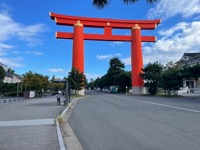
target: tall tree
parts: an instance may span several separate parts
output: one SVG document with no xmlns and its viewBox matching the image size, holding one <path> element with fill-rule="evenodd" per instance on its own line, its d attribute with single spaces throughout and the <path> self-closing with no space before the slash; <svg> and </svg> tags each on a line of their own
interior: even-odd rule
<svg viewBox="0 0 200 150">
<path fill-rule="evenodd" d="M 130 86 L 131 88 L 131 72 L 124 72 L 126 71 L 122 72 L 117 76 L 116 80 L 118 84 L 118 88 L 120 92 L 124 92 L 124 93 L 128 91 L 126 91 Z"/>
<path fill-rule="evenodd" d="M 73 67 L 69 73 L 68 77 L 70 85 L 72 90 L 75 90 L 75 94 L 76 92 L 76 90 L 81 90 L 83 89 L 86 83 L 86 79 L 84 74 L 78 70 Z"/>
<path fill-rule="evenodd" d="M 139 75 L 145 80 L 145 87 L 147 87 L 148 91 L 151 95 L 155 95 L 157 92 L 158 83 L 159 83 L 163 67 L 162 66 L 162 65 L 157 62 L 151 63 L 149 61 L 149 63 L 146 67 L 141 70 L 144 72 Z"/>
<path fill-rule="evenodd" d="M 12 73 L 10 74 L 14 74 L 16 72 L 10 68 L 8 68 L 7 72 Z"/>
<path fill-rule="evenodd" d="M 176 91 L 180 89 L 183 85 L 183 77 L 182 72 L 180 67 L 176 65 L 171 65 L 173 66 L 169 66 L 165 67 L 165 69 L 161 77 L 160 86 L 170 95 L 172 91 Z"/>
<path fill-rule="evenodd" d="M 2 92 L 3 88 L 3 82 L 4 78 L 6 75 L 6 73 L 3 67 L 1 65 L 0 67 L 0 92 Z"/>
<path fill-rule="evenodd" d="M 53 75 L 51 79 L 51 81 L 54 81 L 55 79 L 55 75 Z"/>
<path fill-rule="evenodd" d="M 0 82 L 3 82 L 5 75 L 6 77 L 6 72 L 2 66 L 0 66 Z"/>
<path fill-rule="evenodd" d="M 117 80 L 116 80 L 118 75 L 123 72 L 124 72 L 124 68 L 125 68 L 124 64 L 120 61 L 118 57 L 115 57 L 111 59 L 110 62 L 110 66 L 107 72 L 106 76 L 108 83 L 108 85 L 106 86 L 117 85 Z"/>
<path fill-rule="evenodd" d="M 100 8 L 100 9 L 105 7 L 106 6 L 110 3 L 110 0 L 93 0 L 93 5 L 98 8 Z M 139 0 L 124 0 L 122 1 L 126 4 L 131 4 L 136 2 Z M 156 0 L 146 0 L 146 2 L 151 3 L 158 1 Z"/>
</svg>

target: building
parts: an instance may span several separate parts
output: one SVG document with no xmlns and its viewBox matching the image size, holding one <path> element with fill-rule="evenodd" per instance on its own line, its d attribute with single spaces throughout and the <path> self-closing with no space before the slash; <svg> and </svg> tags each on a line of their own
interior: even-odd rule
<svg viewBox="0 0 200 150">
<path fill-rule="evenodd" d="M 182 57 L 177 63 L 178 64 L 180 65 L 178 66 L 185 67 L 190 67 L 194 66 L 198 64 L 200 64 L 200 53 L 184 53 Z"/>
<path fill-rule="evenodd" d="M 8 72 L 6 72 L 6 76 L 4 78 L 3 82 L 6 83 L 20 83 L 21 81 L 21 77 L 19 75 L 10 73 Z"/>
<path fill-rule="evenodd" d="M 21 82 L 21 78 L 20 75 L 14 74 L 7 71 L 9 70 L 8 66 L 2 63 L 0 63 L 0 66 L 2 66 L 6 72 L 6 76 L 4 78 L 3 82 L 6 83 L 20 83 Z"/>
<path fill-rule="evenodd" d="M 199 64 L 200 66 L 200 53 L 184 53 L 182 57 L 177 63 L 179 66 L 184 67 L 191 67 Z M 190 90 L 190 92 L 195 93 L 200 93 L 200 78 L 199 76 L 198 80 L 196 80 L 192 78 L 188 79 L 184 79 L 183 83 L 183 87 L 188 87 Z"/>
</svg>

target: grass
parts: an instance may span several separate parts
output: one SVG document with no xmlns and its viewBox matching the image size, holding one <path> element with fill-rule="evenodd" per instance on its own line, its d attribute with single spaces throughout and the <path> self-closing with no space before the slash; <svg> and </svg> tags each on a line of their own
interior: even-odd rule
<svg viewBox="0 0 200 150">
<path fill-rule="evenodd" d="M 71 100 L 76 98 L 83 97 L 82 95 L 75 94 L 71 94 L 70 97 Z"/>
<path fill-rule="evenodd" d="M 171 94 L 171 95 L 163 93 L 157 93 L 155 96 L 170 97 L 182 97 L 180 95 L 176 94 Z"/>
</svg>

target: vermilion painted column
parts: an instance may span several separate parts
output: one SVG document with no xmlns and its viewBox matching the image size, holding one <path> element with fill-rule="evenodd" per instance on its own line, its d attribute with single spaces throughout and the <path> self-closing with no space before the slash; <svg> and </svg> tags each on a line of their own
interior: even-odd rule
<svg viewBox="0 0 200 150">
<path fill-rule="evenodd" d="M 80 72 L 84 73 L 84 39 L 83 28 L 83 24 L 80 23 L 80 21 L 77 21 L 76 25 L 75 23 L 74 25 L 73 42 L 73 52 L 72 65 L 76 70 L 77 68 Z"/>
<path fill-rule="evenodd" d="M 144 82 L 142 78 L 141 78 L 139 74 L 141 73 L 141 69 L 143 68 L 143 60 L 142 47 L 141 30 L 137 23 L 132 29 L 132 34 L 131 51 L 131 56 L 132 74 L 132 93 L 135 94 L 143 94 L 144 92 Z"/>
</svg>

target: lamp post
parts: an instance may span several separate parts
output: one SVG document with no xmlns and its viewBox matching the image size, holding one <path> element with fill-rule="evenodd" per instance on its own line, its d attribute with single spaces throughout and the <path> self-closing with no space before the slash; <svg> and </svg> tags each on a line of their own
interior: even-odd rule
<svg viewBox="0 0 200 150">
<path fill-rule="evenodd" d="M 65 82 L 66 86 L 65 87 L 66 91 L 64 92 L 66 93 L 65 96 L 67 104 L 70 103 L 70 93 L 69 89 L 70 91 L 69 86 L 69 82 L 67 78 L 66 77 Z"/>
<path fill-rule="evenodd" d="M 17 98 L 19 96 L 18 91 L 18 81 L 17 84 Z"/>
</svg>

